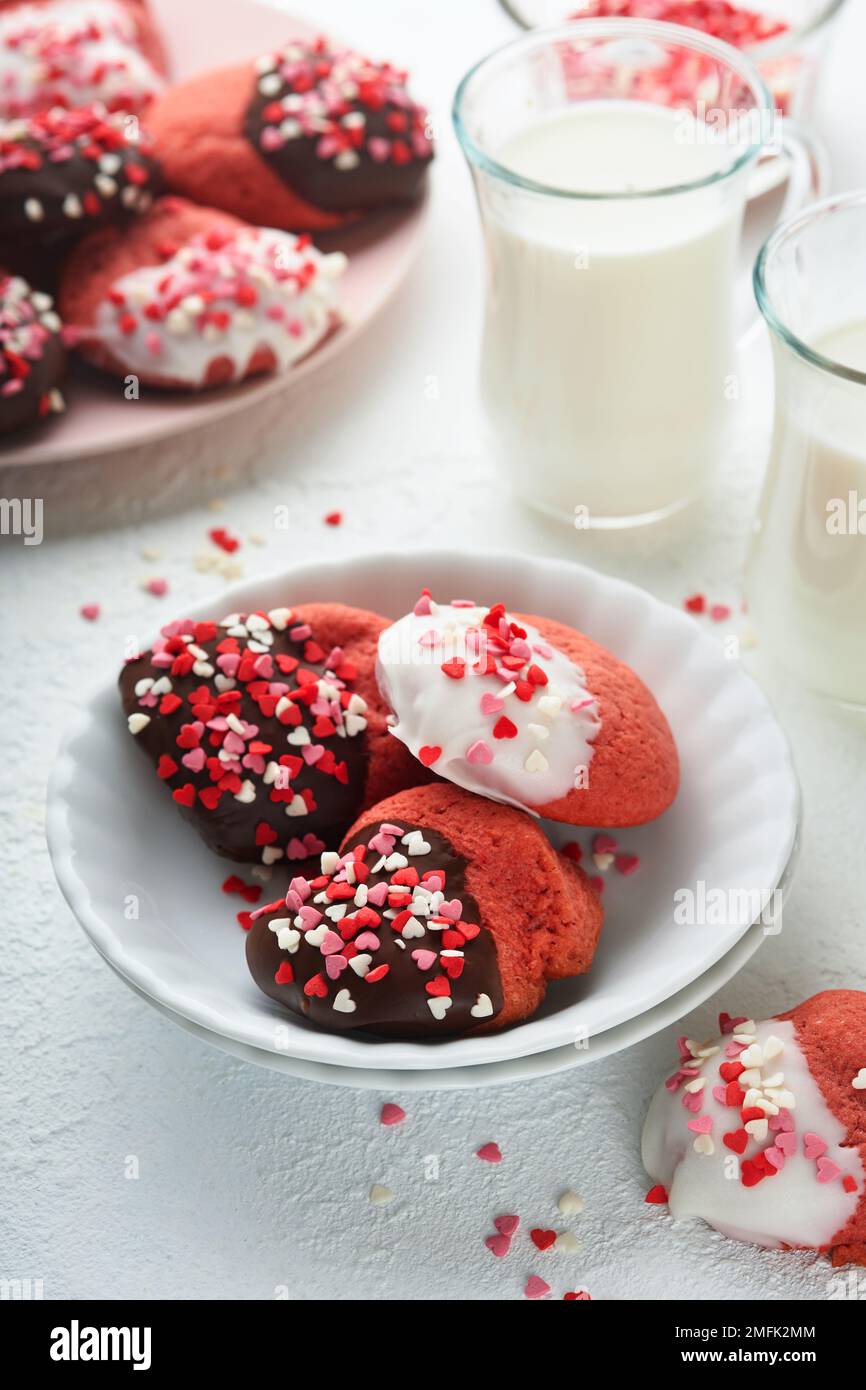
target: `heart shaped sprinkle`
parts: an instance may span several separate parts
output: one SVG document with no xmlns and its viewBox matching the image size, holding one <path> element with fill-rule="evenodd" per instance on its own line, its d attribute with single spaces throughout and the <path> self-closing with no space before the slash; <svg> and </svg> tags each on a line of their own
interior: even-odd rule
<svg viewBox="0 0 866 1390">
<path fill-rule="evenodd" d="M 498 1163 L 502 1161 L 502 1154 L 498 1145 L 494 1142 L 488 1142 L 476 1151 L 476 1157 L 483 1161 L 491 1163 Z"/>
<path fill-rule="evenodd" d="M 737 1154 L 742 1155 L 747 1147 L 749 1142 L 749 1136 L 745 1129 L 725 1133 L 722 1137 L 724 1145 Z"/>
<path fill-rule="evenodd" d="M 520 1217 L 512 1214 L 504 1214 L 497 1216 L 494 1220 L 494 1225 L 499 1233 L 509 1238 L 514 1235 L 519 1226 Z"/>
<path fill-rule="evenodd" d="M 558 1234 L 553 1230 L 547 1230 L 540 1228 L 535 1228 L 530 1231 L 530 1239 L 539 1251 L 544 1251 L 552 1247 L 556 1240 Z"/>
<path fill-rule="evenodd" d="M 466 752 L 466 760 L 471 764 L 478 764 L 489 765 L 493 760 L 494 755 L 488 744 L 482 739 L 477 739 L 468 748 Z"/>
<path fill-rule="evenodd" d="M 803 1137 L 803 1150 L 806 1157 L 810 1159 L 817 1159 L 826 1153 L 828 1146 L 826 1142 L 813 1132 L 806 1132 Z"/>
<path fill-rule="evenodd" d="M 817 1160 L 817 1181 L 823 1184 L 831 1182 L 838 1178 L 841 1173 L 840 1167 L 832 1160 L 823 1156 Z"/>
<path fill-rule="evenodd" d="M 480 706 L 481 712 L 486 715 L 498 713 L 504 708 L 504 700 L 490 692 L 486 692 L 481 696 Z"/>
<path fill-rule="evenodd" d="M 418 751 L 418 758 L 425 767 L 431 766 L 438 760 L 442 753 L 442 746 L 422 746 Z"/>
<path fill-rule="evenodd" d="M 668 1194 L 666 1189 L 661 1184 L 657 1184 L 648 1191 L 644 1199 L 647 1204 L 667 1204 L 668 1200 Z"/>
<path fill-rule="evenodd" d="M 506 1236 L 502 1234 L 488 1236 L 485 1240 L 485 1245 L 495 1257 L 500 1258 L 504 1257 L 509 1251 L 511 1244 L 511 1240 Z"/>
<path fill-rule="evenodd" d="M 851 1085 L 856 1090 L 866 1090 L 866 1067 L 861 1067 L 856 1075 L 852 1080 Z"/>
<path fill-rule="evenodd" d="M 385 1126 L 393 1126 L 402 1122 L 406 1117 L 405 1112 L 400 1106 L 394 1103 L 384 1103 L 380 1112 L 380 1123 Z"/>
<path fill-rule="evenodd" d="M 536 1300 L 546 1297 L 551 1291 L 549 1284 L 538 1276 L 530 1275 L 524 1288 L 524 1294 L 527 1299 Z"/>
</svg>

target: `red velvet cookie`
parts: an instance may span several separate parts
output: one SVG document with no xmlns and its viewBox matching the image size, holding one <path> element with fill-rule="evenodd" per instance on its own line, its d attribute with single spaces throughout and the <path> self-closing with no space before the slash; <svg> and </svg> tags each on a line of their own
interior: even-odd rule
<svg viewBox="0 0 866 1390">
<path fill-rule="evenodd" d="M 382 693 L 398 719 L 392 731 L 424 765 L 456 784 L 551 819 L 577 825 L 623 827 L 643 823 L 661 814 L 675 798 L 679 779 L 678 757 L 670 729 L 654 698 L 635 673 L 606 650 L 576 630 L 547 618 L 507 614 L 501 603 L 490 610 L 467 601 L 439 605 L 425 592 L 412 612 L 387 629 L 380 640 L 377 672 Z"/>
<path fill-rule="evenodd" d="M 53 107 L 75 107 L 100 101 L 108 110 L 137 113 L 163 88 L 165 65 L 161 42 L 143 0 L 32 0 L 25 4 L 0 3 L 0 117 L 28 116 Z"/>
<path fill-rule="evenodd" d="M 30 261 L 34 254 L 53 258 L 86 233 L 108 223 L 122 222 L 149 207 L 160 182 L 149 137 L 135 125 L 131 140 L 128 118 L 96 105 L 68 110 L 53 108 L 38 115 L 0 123 L 0 262 L 16 270 L 22 257 Z"/>
<path fill-rule="evenodd" d="M 63 410 L 64 402 L 58 386 L 65 371 L 65 353 L 61 338 L 61 324 L 49 295 L 33 290 L 22 278 L 0 274 L 0 435 L 47 419 Z"/>
<path fill-rule="evenodd" d="M 296 231 L 330 229 L 374 208 L 410 202 L 418 197 L 433 153 L 425 112 L 408 94 L 405 73 L 386 64 L 376 64 L 354 52 L 334 49 L 323 38 L 313 43 L 293 42 L 258 62 L 203 74 L 165 91 L 147 116 L 169 187 L 191 199 L 223 209 L 249 221 Z"/>
<path fill-rule="evenodd" d="M 834 990 L 817 994 L 793 1010 L 762 1023 L 720 1016 L 721 1038 L 702 1043 L 679 1039 L 680 1064 L 653 1098 L 643 1132 L 643 1163 L 657 1185 L 651 1200 L 667 1201 L 675 1219 L 698 1217 L 728 1236 L 773 1248 L 810 1248 L 831 1254 L 833 1264 L 866 1263 L 866 991 Z M 732 1181 L 731 1163 L 738 1164 Z"/>
<path fill-rule="evenodd" d="M 535 821 L 520 812 L 441 783 L 406 790 L 367 810 L 346 835 L 339 853 L 324 854 L 317 876 L 293 878 L 287 895 L 255 912 L 247 943 L 247 961 L 255 981 L 264 992 L 294 1012 L 329 1030 L 357 1029 L 387 1036 L 440 1038 L 459 1033 L 504 1028 L 531 1015 L 544 998 L 548 981 L 586 973 L 592 961 L 604 917 L 600 903 L 579 867 L 555 852 Z"/>
<path fill-rule="evenodd" d="M 376 641 L 387 620 L 371 612 L 323 602 L 247 615 L 229 614 L 221 623 L 180 621 L 168 624 L 151 650 L 127 663 L 120 676 L 121 699 L 130 730 L 182 812 L 216 853 L 245 862 L 301 861 L 337 844 L 346 827 L 366 806 L 425 777 L 423 770 L 387 733 L 386 712 L 374 680 Z"/>
<path fill-rule="evenodd" d="M 337 282 L 347 263 L 340 252 L 322 256 L 305 238 L 269 228 L 250 227 L 227 214 L 167 196 L 128 226 L 98 230 L 75 247 L 63 271 L 58 297 L 65 322 L 76 335 L 77 350 L 93 364 L 121 378 L 133 373 L 145 384 L 176 390 L 196 390 L 288 368 L 319 344 L 338 323 Z"/>
</svg>

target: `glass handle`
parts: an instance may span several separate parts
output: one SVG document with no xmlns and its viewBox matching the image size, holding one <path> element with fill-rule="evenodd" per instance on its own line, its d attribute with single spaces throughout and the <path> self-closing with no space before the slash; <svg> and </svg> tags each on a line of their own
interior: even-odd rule
<svg viewBox="0 0 866 1390">
<path fill-rule="evenodd" d="M 778 189 L 787 175 L 787 187 L 782 204 L 771 224 L 763 228 L 760 237 L 761 245 L 773 226 L 785 221 L 810 203 L 828 194 L 831 176 L 829 156 L 821 139 L 811 131 L 790 118 L 780 118 L 778 137 L 771 149 L 779 151 L 772 157 L 761 161 L 751 173 L 747 195 L 749 203 L 754 203 Z M 751 288 L 752 267 L 758 248 L 753 235 L 746 249 L 741 291 L 738 297 L 740 304 L 739 347 L 745 346 L 761 321 Z"/>
</svg>

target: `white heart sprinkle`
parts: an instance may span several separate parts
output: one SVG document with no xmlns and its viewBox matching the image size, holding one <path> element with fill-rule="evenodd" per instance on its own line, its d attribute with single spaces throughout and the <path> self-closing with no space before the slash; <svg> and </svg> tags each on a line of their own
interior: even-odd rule
<svg viewBox="0 0 866 1390">
<path fill-rule="evenodd" d="M 319 947 L 322 943 L 328 930 L 327 924 L 323 922 L 316 927 L 305 932 L 304 935 L 305 942 L 312 947 Z"/>
<path fill-rule="evenodd" d="M 349 965 L 352 969 L 360 978 L 364 978 L 369 971 L 372 959 L 371 954 L 360 953 L 350 958 Z"/>
<path fill-rule="evenodd" d="M 557 1204 L 561 1213 L 566 1216 L 578 1215 L 584 1210 L 585 1204 L 584 1200 L 578 1194 L 571 1190 L 567 1190 L 560 1197 Z"/>
<path fill-rule="evenodd" d="M 766 1118 L 758 1120 L 751 1120 L 744 1126 L 747 1133 L 760 1142 L 767 1138 L 768 1132 L 768 1122 Z"/>
<path fill-rule="evenodd" d="M 128 727 L 131 734 L 136 735 L 140 733 L 151 722 L 150 716 L 136 711 L 128 716 Z"/>
<path fill-rule="evenodd" d="M 562 1253 L 571 1254 L 577 1254 L 580 1250 L 580 1244 L 576 1237 L 569 1231 L 560 1232 L 554 1243 L 554 1248 Z"/>
<path fill-rule="evenodd" d="M 333 1009 L 342 1013 L 350 1014 L 355 1011 L 356 1005 L 347 989 L 342 989 L 337 994 L 333 1002 Z"/>
<path fill-rule="evenodd" d="M 524 763 L 525 770 L 531 773 L 536 772 L 543 772 L 549 769 L 549 763 L 545 757 L 539 749 L 534 749 L 528 756 Z"/>
<path fill-rule="evenodd" d="M 293 797 L 293 801 L 286 806 L 286 814 L 290 817 L 299 817 L 308 815 L 308 809 L 303 797 L 298 794 Z"/>
<path fill-rule="evenodd" d="M 493 1006 L 490 997 L 484 993 L 477 995 L 476 1004 L 472 1006 L 470 1013 L 472 1017 L 481 1019 L 492 1016 L 493 1012 Z"/>
<path fill-rule="evenodd" d="M 451 998 L 447 996 L 442 996 L 438 997 L 432 997 L 427 1000 L 428 1006 L 433 1016 L 437 1021 L 441 1021 L 452 1004 Z"/>
<path fill-rule="evenodd" d="M 700 1134 L 695 1140 L 693 1146 L 694 1150 L 699 1154 L 711 1156 L 715 1151 L 715 1145 L 710 1135 L 706 1134 Z M 752 1122 L 757 1124 L 758 1122 Z"/>
<path fill-rule="evenodd" d="M 273 609 L 268 612 L 268 617 L 272 626 L 279 631 L 283 631 L 291 620 L 293 615 L 290 609 L 283 607 Z"/>
<path fill-rule="evenodd" d="M 375 1205 L 384 1205 L 390 1203 L 395 1197 L 395 1193 L 387 1187 L 381 1184 L 375 1184 L 370 1188 L 369 1195 L 369 1201 Z"/>
<path fill-rule="evenodd" d="M 264 846 L 262 850 L 262 860 L 264 864 L 269 865 L 273 864 L 283 857 L 283 850 L 276 846 Z"/>
<path fill-rule="evenodd" d="M 409 940 L 421 937 L 425 935 L 425 927 L 413 916 L 408 919 L 402 929 L 401 934 L 404 939 Z"/>
<path fill-rule="evenodd" d="M 753 1043 L 740 1054 L 739 1061 L 746 1069 L 763 1066 L 764 1058 L 763 1050 L 759 1044 Z"/>
<path fill-rule="evenodd" d="M 245 780 L 242 784 L 240 791 L 234 795 L 234 799 L 243 804 L 248 804 L 254 801 L 256 795 L 254 783 L 249 780 Z"/>
<path fill-rule="evenodd" d="M 851 1084 L 854 1089 L 859 1090 L 866 1090 L 866 1067 L 861 1067 L 858 1073 L 852 1080 Z"/>
<path fill-rule="evenodd" d="M 305 746 L 311 744 L 311 737 L 308 729 L 305 726 L 301 725 L 292 729 L 287 736 L 288 743 L 294 746 Z"/>
<path fill-rule="evenodd" d="M 784 1045 L 782 1041 L 774 1035 L 770 1035 L 765 1041 L 763 1047 L 764 1058 L 765 1062 L 771 1060 L 775 1057 L 781 1055 L 784 1050 Z"/>
</svg>

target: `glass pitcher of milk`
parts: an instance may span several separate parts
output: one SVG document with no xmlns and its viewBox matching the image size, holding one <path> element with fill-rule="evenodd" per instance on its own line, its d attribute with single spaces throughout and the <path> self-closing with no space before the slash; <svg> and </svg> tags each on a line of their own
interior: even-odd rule
<svg viewBox="0 0 866 1390">
<path fill-rule="evenodd" d="M 480 387 L 497 459 L 518 495 L 541 509 L 585 527 L 621 527 L 661 520 L 698 498 L 722 455 L 737 393 L 735 377 L 735 306 L 739 240 L 749 181 L 760 153 L 780 137 L 795 158 L 785 212 L 812 196 L 818 162 L 793 132 L 783 134 L 762 78 L 743 53 L 692 30 L 647 20 L 580 20 L 557 29 L 531 32 L 483 60 L 464 77 L 455 97 L 454 122 L 475 182 L 485 241 L 487 276 Z M 674 55 L 679 78 L 675 91 L 668 80 Z"/>
<path fill-rule="evenodd" d="M 755 267 L 755 286 L 758 303 L 771 331 L 776 382 L 775 425 L 769 466 L 747 568 L 748 605 L 761 641 L 809 687 L 842 703 L 866 708 L 866 273 L 866 191 L 827 199 L 778 229 L 766 244 Z"/>
</svg>

